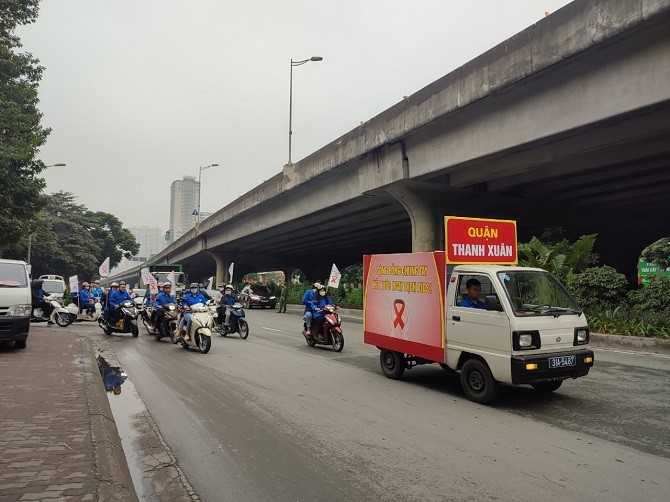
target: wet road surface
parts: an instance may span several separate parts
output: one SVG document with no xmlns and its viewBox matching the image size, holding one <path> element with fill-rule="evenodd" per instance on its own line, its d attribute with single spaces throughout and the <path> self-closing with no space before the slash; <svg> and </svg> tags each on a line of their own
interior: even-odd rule
<svg viewBox="0 0 670 502">
<path fill-rule="evenodd" d="M 203 500 L 457 500 L 664 500 L 670 489 L 670 393 L 665 387 L 670 371 L 669 357 L 596 350 L 596 366 L 586 378 L 566 382 L 555 394 L 546 396 L 524 387 L 505 387 L 496 405 L 486 407 L 464 399 L 457 377 L 443 372 L 437 365 L 426 365 L 406 372 L 401 381 L 387 380 L 380 372 L 377 349 L 363 344 L 361 323 L 344 322 L 346 346 L 339 354 L 326 347 L 309 348 L 300 334 L 300 317 L 267 310 L 247 311 L 251 329 L 249 339 L 215 336 L 211 350 L 206 356 L 150 337 L 142 328 L 139 339 L 110 337 L 111 346 L 142 398 L 192 486 Z"/>
</svg>

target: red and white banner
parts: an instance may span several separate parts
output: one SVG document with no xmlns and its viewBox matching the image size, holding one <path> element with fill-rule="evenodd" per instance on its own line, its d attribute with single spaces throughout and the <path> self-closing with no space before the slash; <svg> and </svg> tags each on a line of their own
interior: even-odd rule
<svg viewBox="0 0 670 502">
<path fill-rule="evenodd" d="M 446 263 L 453 264 L 518 264 L 516 221 L 445 216 L 445 241 Z"/>
<path fill-rule="evenodd" d="M 105 278 L 109 276 L 110 270 L 110 257 L 107 257 L 99 267 L 99 274 L 101 278 Z"/>
<path fill-rule="evenodd" d="M 78 276 L 77 275 L 69 277 L 69 288 L 71 293 L 78 293 Z"/>
<path fill-rule="evenodd" d="M 334 263 L 333 262 L 329 278 L 328 285 L 330 287 L 335 288 L 339 288 L 339 286 L 341 278 L 341 274 L 340 272 Z"/>
</svg>

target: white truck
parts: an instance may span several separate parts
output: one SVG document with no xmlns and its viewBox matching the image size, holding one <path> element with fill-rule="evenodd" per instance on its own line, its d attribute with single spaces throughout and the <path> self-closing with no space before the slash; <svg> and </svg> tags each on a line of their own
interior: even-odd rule
<svg viewBox="0 0 670 502">
<path fill-rule="evenodd" d="M 503 265 L 445 265 L 445 251 L 433 252 L 364 256 L 364 342 L 379 347 L 382 372 L 389 378 L 399 379 L 405 370 L 420 364 L 438 362 L 445 370 L 460 372 L 460 380 L 467 398 L 480 403 L 489 403 L 496 395 L 500 384 L 529 384 L 538 391 L 553 392 L 566 380 L 587 375 L 594 362 L 593 352 L 588 348 L 589 330 L 584 313 L 562 284 L 550 274 L 542 269 Z M 481 285 L 481 301 L 478 308 L 459 306 L 467 296 L 466 283 L 473 279 Z"/>
</svg>

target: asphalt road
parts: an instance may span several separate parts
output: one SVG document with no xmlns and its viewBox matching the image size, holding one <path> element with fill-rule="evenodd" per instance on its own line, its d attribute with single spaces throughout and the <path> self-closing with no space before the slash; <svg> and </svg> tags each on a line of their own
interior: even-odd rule
<svg viewBox="0 0 670 502">
<path fill-rule="evenodd" d="M 211 351 L 205 355 L 149 337 L 142 328 L 139 339 L 111 337 L 112 347 L 194 489 L 204 501 L 287 501 L 524 500 L 645 501 L 666 500 L 670 489 L 670 393 L 666 387 L 670 374 L 670 357 L 596 350 L 596 363 L 588 377 L 566 382 L 554 395 L 542 395 L 529 388 L 507 386 L 494 406 L 481 406 L 464 399 L 457 377 L 444 372 L 436 365 L 426 365 L 406 372 L 401 381 L 388 380 L 380 373 L 378 349 L 362 344 L 362 324 L 352 321 L 343 323 L 346 344 L 342 354 L 325 347 L 309 348 L 300 334 L 301 317 L 267 310 L 246 311 L 250 324 L 250 337 L 244 341 L 235 336 L 214 338 Z"/>
</svg>

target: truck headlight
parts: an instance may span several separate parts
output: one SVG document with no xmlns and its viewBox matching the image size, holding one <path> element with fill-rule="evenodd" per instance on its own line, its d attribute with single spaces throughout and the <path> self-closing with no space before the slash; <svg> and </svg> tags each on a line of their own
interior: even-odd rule
<svg viewBox="0 0 670 502">
<path fill-rule="evenodd" d="M 578 345 L 584 345 L 589 343 L 589 327 L 579 327 L 575 328 L 573 345 L 577 346 Z"/>
<path fill-rule="evenodd" d="M 532 344 L 532 335 L 528 333 L 524 333 L 526 334 L 520 334 L 519 339 L 519 346 L 522 348 L 526 348 L 531 346 Z"/>
<path fill-rule="evenodd" d="M 32 308 L 31 305 L 20 304 L 11 306 L 8 310 L 7 315 L 12 316 L 25 317 L 30 316 Z"/>
<path fill-rule="evenodd" d="M 533 331 L 513 331 L 512 336 L 513 350 L 517 351 L 524 350 L 533 350 L 541 348 L 541 340 L 539 331 L 535 330 Z"/>
</svg>

